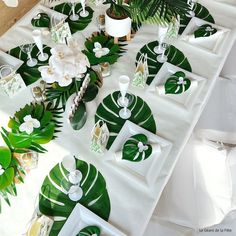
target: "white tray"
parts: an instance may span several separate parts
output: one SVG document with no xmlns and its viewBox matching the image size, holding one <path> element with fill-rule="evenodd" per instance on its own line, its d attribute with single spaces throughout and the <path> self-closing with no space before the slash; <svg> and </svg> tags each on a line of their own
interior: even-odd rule
<svg viewBox="0 0 236 236">
<path fill-rule="evenodd" d="M 145 186 L 151 186 L 155 183 L 157 179 L 163 164 L 172 147 L 172 143 L 164 139 L 127 120 L 122 128 L 120 132 L 107 153 L 105 155 L 105 160 L 123 175 L 127 175 L 127 177 Z M 139 162 L 133 162 L 121 159 L 122 160 L 117 160 L 115 153 L 122 151 L 123 144 L 125 143 L 128 138 L 137 134 L 145 134 L 150 142 L 154 144 L 159 144 L 161 147 L 161 153 L 154 152 L 149 158 L 143 161 Z"/>
<path fill-rule="evenodd" d="M 171 103 L 183 109 L 190 110 L 191 110 L 197 99 L 205 83 L 206 79 L 197 75 L 192 73 L 166 62 L 162 66 L 158 73 L 153 80 L 151 84 L 147 87 L 147 91 L 156 96 L 158 96 L 162 99 L 165 99 Z M 197 86 L 191 86 L 187 91 L 182 93 L 183 94 L 167 94 L 159 95 L 159 94 L 156 88 L 157 86 L 164 85 L 167 79 L 173 74 L 177 72 L 177 71 L 181 71 L 185 73 L 186 77 L 190 79 L 193 83 L 193 81 L 197 81 Z"/>
<path fill-rule="evenodd" d="M 227 34 L 230 32 L 230 29 L 225 28 L 215 24 L 213 24 L 203 20 L 196 17 L 193 17 L 185 29 L 180 38 L 182 40 L 198 48 L 208 52 L 216 54 L 220 54 L 224 49 L 222 46 Z M 194 31 L 204 24 L 208 24 L 217 29 L 216 33 L 208 37 L 204 37 L 194 38 L 194 34 L 193 36 Z"/>
<path fill-rule="evenodd" d="M 14 71 L 16 71 L 24 62 L 21 60 L 6 53 L 0 50 L 0 66 L 3 65 L 9 65 L 13 67 Z"/>
<path fill-rule="evenodd" d="M 101 232 L 101 236 L 128 236 L 122 232 L 89 210 L 79 203 L 77 203 L 77 204 L 70 215 L 66 222 L 59 233 L 58 236 L 76 236 L 79 232 L 82 229 L 88 226 L 96 226 L 100 228 Z"/>
</svg>

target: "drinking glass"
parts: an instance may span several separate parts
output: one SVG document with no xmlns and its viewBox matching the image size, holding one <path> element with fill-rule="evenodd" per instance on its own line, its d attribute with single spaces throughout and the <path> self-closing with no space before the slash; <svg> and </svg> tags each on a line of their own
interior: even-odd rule
<svg viewBox="0 0 236 236">
<path fill-rule="evenodd" d="M 126 95 L 130 82 L 130 78 L 128 76 L 124 75 L 123 75 L 119 77 L 119 81 L 120 95 L 118 99 L 118 104 L 121 106 L 125 106 L 128 102 L 128 101 L 125 95 Z"/>
<path fill-rule="evenodd" d="M 37 30 L 33 30 L 32 35 L 33 38 L 35 43 L 38 48 L 40 52 L 39 56 L 38 57 L 39 60 L 41 61 L 45 61 L 47 60 L 49 56 L 48 54 L 43 52 L 42 34 L 41 30 L 35 29 Z"/>
<path fill-rule="evenodd" d="M 154 47 L 154 52 L 157 54 L 162 54 L 164 49 L 162 47 L 162 43 L 163 43 L 167 33 L 169 26 L 163 26 L 159 25 L 158 28 L 158 44 L 159 42 L 158 46 Z"/>
<path fill-rule="evenodd" d="M 9 65 L 1 65 L 0 68 L 0 79 L 4 78 L 12 74 L 14 71 L 13 67 Z"/>
<path fill-rule="evenodd" d="M 69 18 L 71 19 L 69 20 L 76 21 L 79 19 L 79 15 L 75 13 L 76 2 L 78 1 L 75 0 L 70 0 L 70 3 L 72 11 L 72 16 L 71 14 Z"/>
<path fill-rule="evenodd" d="M 128 109 L 128 107 L 132 104 L 133 100 L 133 95 L 128 93 L 126 93 L 125 97 L 127 102 L 124 105 L 123 103 L 123 107 L 119 112 L 119 116 L 123 119 L 129 119 L 131 115 L 131 110 Z"/>
<path fill-rule="evenodd" d="M 170 45 L 166 43 L 162 43 L 162 46 L 163 50 L 162 54 L 157 56 L 157 61 L 160 63 L 165 63 L 168 59 L 168 58 L 165 54 L 166 50 L 168 49 Z"/>
<path fill-rule="evenodd" d="M 33 58 L 32 58 L 31 54 L 34 44 L 30 43 L 30 44 L 21 45 L 20 48 L 22 52 L 27 54 L 28 58 L 27 63 L 26 63 L 29 67 L 33 67 L 38 64 L 36 63 L 38 62 L 37 59 Z"/>
<path fill-rule="evenodd" d="M 82 17 L 87 17 L 89 14 L 88 10 L 87 12 L 85 8 L 86 7 L 86 3 L 85 5 L 86 0 L 80 0 L 82 8 L 82 12 L 81 10 L 80 15 Z"/>
</svg>

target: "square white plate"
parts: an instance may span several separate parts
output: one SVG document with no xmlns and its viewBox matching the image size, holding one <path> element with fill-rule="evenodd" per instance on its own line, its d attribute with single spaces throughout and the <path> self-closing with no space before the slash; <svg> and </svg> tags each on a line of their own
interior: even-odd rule
<svg viewBox="0 0 236 236">
<path fill-rule="evenodd" d="M 172 143 L 145 129 L 127 120 L 109 150 L 105 155 L 105 160 L 121 173 L 123 175 L 125 174 L 129 178 L 141 184 L 146 186 L 150 186 L 155 183 L 164 162 L 172 147 Z M 149 157 L 145 160 L 138 162 L 133 162 L 126 160 L 121 159 L 117 161 L 116 153 L 122 151 L 123 144 L 125 143 L 128 138 L 137 134 L 145 134 L 147 137 L 150 143 L 155 144 L 159 144 L 161 148 L 161 153 L 155 152 Z"/>
<path fill-rule="evenodd" d="M 221 46 L 223 46 L 223 42 L 226 37 L 226 36 L 230 31 L 230 29 L 225 28 L 221 26 L 214 24 L 208 22 L 203 20 L 196 17 L 193 17 L 185 29 L 180 38 L 182 40 L 198 48 L 214 54 L 219 54 L 225 49 Z M 204 24 L 208 24 L 217 29 L 216 33 L 208 37 L 204 37 L 194 38 L 194 34 L 193 36 L 194 31 Z"/>
<path fill-rule="evenodd" d="M 0 50 L 0 66 L 3 65 L 8 65 L 12 66 L 15 71 L 24 63 L 23 61 L 6 53 Z"/>
<path fill-rule="evenodd" d="M 101 234 L 101 236 L 128 236 L 122 232 L 89 210 L 79 203 L 77 203 L 77 204 L 68 218 L 66 222 L 59 233 L 58 236 L 76 236 L 79 232 L 82 229 L 88 226 L 96 226 L 100 228 Z"/>
<path fill-rule="evenodd" d="M 162 66 L 150 85 L 150 86 L 147 87 L 147 91 L 159 97 L 167 100 L 177 106 L 184 109 L 190 110 L 193 106 L 201 91 L 205 83 L 206 79 L 197 75 L 192 73 L 166 62 Z M 186 77 L 190 79 L 193 83 L 193 81 L 197 81 L 197 86 L 191 86 L 187 91 L 182 93 L 183 94 L 167 94 L 159 95 L 159 94 L 156 88 L 158 86 L 164 85 L 167 79 L 173 74 L 177 72 L 177 71 L 181 71 L 185 73 Z"/>
</svg>

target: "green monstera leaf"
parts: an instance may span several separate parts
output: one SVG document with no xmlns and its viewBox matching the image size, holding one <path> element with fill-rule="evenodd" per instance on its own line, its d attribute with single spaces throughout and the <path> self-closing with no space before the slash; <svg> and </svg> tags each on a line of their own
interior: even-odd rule
<svg viewBox="0 0 236 236">
<path fill-rule="evenodd" d="M 120 44 L 115 44 L 114 42 L 114 38 L 109 36 L 107 36 L 103 33 L 96 33 L 96 34 L 89 38 L 85 41 L 85 46 L 86 50 L 82 51 L 88 58 L 91 65 L 97 65 L 104 62 L 109 62 L 110 64 L 114 64 L 118 59 L 125 51 L 123 48 L 124 44 L 118 43 Z"/>
<path fill-rule="evenodd" d="M 152 153 L 152 146 L 148 143 L 148 139 L 146 135 L 142 134 L 137 134 L 132 136 L 124 143 L 122 151 L 122 159 L 134 162 L 139 162 L 144 160 L 150 157 Z"/>
<path fill-rule="evenodd" d="M 194 13 L 195 13 L 195 17 L 196 17 L 211 23 L 215 23 L 214 19 L 206 7 L 205 7 L 199 3 L 196 3 L 193 9 Z M 179 34 L 182 34 L 184 30 L 192 18 L 185 15 L 181 15 L 180 19 L 180 23 L 181 27 L 180 26 Z"/>
<path fill-rule="evenodd" d="M 194 36 L 195 38 L 204 37 L 208 37 L 216 33 L 217 31 L 217 29 L 212 27 L 210 24 L 205 24 L 201 26 L 195 31 L 194 32 Z"/>
<path fill-rule="evenodd" d="M 149 74 L 146 82 L 149 86 L 162 66 L 163 64 L 158 62 L 157 59 L 157 55 L 154 51 L 154 47 L 158 46 L 158 41 L 154 41 L 147 44 L 141 48 L 136 57 L 136 66 L 142 54 L 147 54 L 147 61 L 149 72 Z M 166 50 L 165 54 L 167 57 L 167 61 L 172 64 L 186 70 L 191 72 L 192 71 L 191 66 L 188 60 L 184 54 L 178 49 L 172 45 Z"/>
<path fill-rule="evenodd" d="M 41 104 L 28 104 L 23 108 L 16 112 L 13 117 L 9 120 L 8 126 L 11 130 L 11 132 L 6 132 L 5 134 L 11 146 L 18 149 L 27 148 L 38 152 L 42 152 L 47 151 L 39 144 L 44 144 L 50 141 L 55 138 L 54 133 L 59 132 L 59 128 L 61 127 L 61 123 L 58 119 L 62 118 L 61 113 L 62 115 L 62 109 L 58 108 L 54 108 L 50 102 L 47 106 L 42 102 Z M 39 125 L 33 127 L 33 128 L 29 134 L 26 130 L 22 130 L 22 125 L 28 123 L 26 118 L 30 118 L 31 122 L 35 122 Z"/>
<path fill-rule="evenodd" d="M 54 217 L 54 223 L 51 231 L 49 236 L 57 236 L 64 224 L 74 208 L 77 202 L 70 200 L 67 194 L 61 191 L 61 182 L 65 177 L 68 173 L 65 169 L 61 163 L 59 163 L 51 170 L 49 174 L 45 179 L 42 185 L 41 190 L 39 201 L 39 208 L 42 213 L 46 215 Z M 92 165 L 76 158 L 76 169 L 82 173 L 82 179 L 80 185 L 83 191 L 83 196 L 78 202 L 105 220 L 108 220 L 110 213 L 110 201 L 107 190 L 105 180 L 101 173 Z M 78 223 L 80 220 L 78 218 Z"/>
<path fill-rule="evenodd" d="M 88 226 L 86 227 L 81 230 L 80 231 L 77 235 L 78 236 L 100 236 L 100 229 L 96 226 Z"/>
<path fill-rule="evenodd" d="M 14 168 L 10 166 L 11 161 L 12 157 L 11 151 L 9 148 L 5 147 L 0 147 L 0 191 L 5 188 L 9 186 L 13 182 L 14 174 Z"/>
<path fill-rule="evenodd" d="M 123 108 L 118 105 L 117 101 L 118 101 L 119 92 L 117 91 L 106 97 L 98 107 L 96 112 L 95 119 L 96 124 L 100 119 L 104 121 L 107 125 L 110 134 L 107 146 L 108 150 L 112 144 L 123 126 L 126 120 L 119 117 L 119 111 Z M 138 96 L 132 95 L 133 99 L 132 103 L 128 107 L 131 111 L 131 117 L 128 119 L 132 122 L 156 134 L 156 124 L 151 110 L 146 102 Z"/>
<path fill-rule="evenodd" d="M 31 23 L 34 27 L 42 27 L 49 28 L 50 24 L 50 17 L 45 13 L 38 13 L 36 17 L 32 18 Z"/>
<path fill-rule="evenodd" d="M 87 17 L 81 17 L 81 15 L 77 21 L 73 21 L 68 17 L 66 20 L 68 23 L 72 34 L 78 32 L 76 31 L 81 31 L 87 27 L 88 25 L 92 20 L 93 16 L 93 12 L 94 12 L 90 7 L 86 6 L 86 10 L 89 13 Z M 70 16 L 72 13 L 72 9 L 70 4 L 68 3 L 63 3 L 51 8 L 54 10 L 66 15 Z M 82 7 L 80 3 L 77 3 L 75 9 L 75 13 L 79 15 L 82 10 Z"/>
<path fill-rule="evenodd" d="M 186 77 L 185 73 L 181 71 L 179 71 L 177 72 L 168 78 L 165 84 L 165 93 L 168 94 L 180 94 L 186 91 L 190 88 L 191 84 L 191 81 L 187 78 Z"/>
<path fill-rule="evenodd" d="M 48 60 L 44 61 L 43 62 L 38 60 L 38 61 L 37 65 L 33 67 L 29 67 L 26 63 L 28 59 L 26 58 L 28 58 L 27 54 L 22 51 L 20 47 L 16 47 L 16 48 L 11 49 L 8 53 L 13 56 L 23 61 L 25 61 L 24 62 L 20 68 L 16 71 L 20 74 L 24 81 L 26 85 L 29 85 L 35 82 L 39 79 L 41 78 L 41 74 L 38 69 L 38 67 L 48 65 Z M 32 58 L 36 58 L 37 59 L 40 53 L 36 45 L 34 44 L 31 54 Z M 44 45 L 43 48 L 44 52 L 51 56 L 50 50 L 51 48 L 47 46 Z"/>
</svg>

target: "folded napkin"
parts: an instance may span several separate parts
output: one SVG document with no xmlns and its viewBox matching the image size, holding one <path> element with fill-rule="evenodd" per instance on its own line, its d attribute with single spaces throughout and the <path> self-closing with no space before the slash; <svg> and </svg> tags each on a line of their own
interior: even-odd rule
<svg viewBox="0 0 236 236">
<path fill-rule="evenodd" d="M 195 38 L 204 37 L 208 37 L 216 33 L 217 31 L 217 29 L 213 27 L 209 24 L 205 24 L 201 26 L 196 30 L 194 32 L 194 36 Z"/>
<path fill-rule="evenodd" d="M 50 26 L 50 17 L 45 13 L 38 13 L 36 17 L 32 18 L 31 23 L 34 27 L 49 28 Z"/>
<path fill-rule="evenodd" d="M 115 153 L 116 156 L 116 160 L 120 161 L 121 160 L 125 160 L 133 162 L 139 162 L 149 158 L 153 153 L 160 153 L 161 151 L 161 146 L 157 143 L 152 144 L 148 142 L 148 139 L 146 135 L 142 134 L 136 134 L 127 139 L 122 148 L 122 150 Z"/>
</svg>

